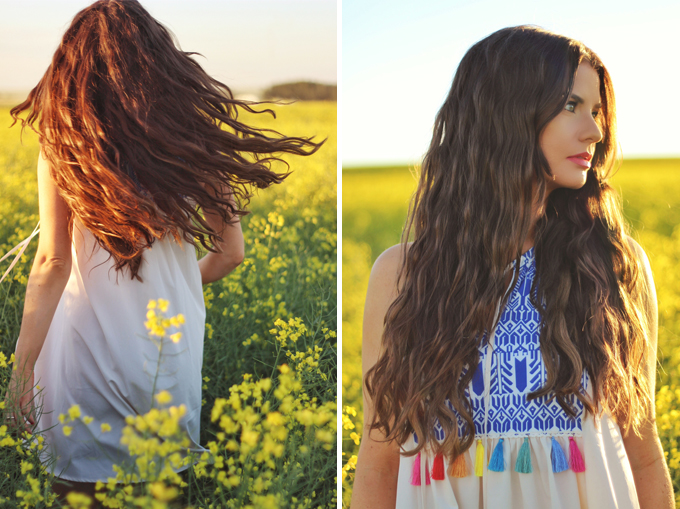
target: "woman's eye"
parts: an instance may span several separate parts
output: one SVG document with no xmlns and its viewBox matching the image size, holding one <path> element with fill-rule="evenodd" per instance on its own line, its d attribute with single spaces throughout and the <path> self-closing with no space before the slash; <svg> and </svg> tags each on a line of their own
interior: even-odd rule
<svg viewBox="0 0 680 509">
<path fill-rule="evenodd" d="M 593 118 L 597 118 L 599 116 L 600 112 L 601 111 L 597 110 L 592 113 Z"/>
<path fill-rule="evenodd" d="M 572 112 L 574 112 L 575 111 L 576 103 L 572 101 L 571 101 L 567 103 L 565 107 L 565 110 Z"/>
</svg>

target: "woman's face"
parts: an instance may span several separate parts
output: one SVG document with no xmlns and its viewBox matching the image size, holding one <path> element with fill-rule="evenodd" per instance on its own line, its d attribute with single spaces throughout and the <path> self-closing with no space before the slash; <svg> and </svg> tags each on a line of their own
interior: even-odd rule
<svg viewBox="0 0 680 509">
<path fill-rule="evenodd" d="M 553 178 L 548 177 L 547 186 L 548 194 L 558 188 L 579 189 L 585 184 L 592 156 L 594 152 L 596 143 L 603 138 L 598 122 L 601 106 L 598 75 L 588 62 L 584 61 L 579 66 L 576 73 L 572 92 L 564 109 L 548 123 L 539 138 L 540 146 L 552 172 Z"/>
</svg>

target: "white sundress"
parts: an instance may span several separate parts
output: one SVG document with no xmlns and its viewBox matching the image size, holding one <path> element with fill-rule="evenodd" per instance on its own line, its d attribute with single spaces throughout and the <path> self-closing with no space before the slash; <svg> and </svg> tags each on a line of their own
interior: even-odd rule
<svg viewBox="0 0 680 509">
<path fill-rule="evenodd" d="M 177 243 L 171 235 L 155 241 L 144 253 L 139 273 L 143 281 L 131 280 L 128 268 L 119 273 L 113 268 L 114 260 L 107 251 L 97 245 L 95 237 L 76 219 L 73 230 L 71 274 L 60 300 L 35 367 L 36 401 L 41 410 L 36 429 L 45 435 L 45 461 L 51 454 L 56 460 L 52 469 L 55 475 L 67 480 L 82 482 L 104 481 L 116 475 L 111 466 L 130 460 L 127 449 L 119 443 L 126 416 L 144 414 L 150 410 L 154 375 L 159 363 L 159 351 L 150 339 L 145 324 L 148 300 L 162 298 L 170 302 L 166 317 L 182 313 L 187 321 L 179 329 L 183 335 L 178 343 L 165 339 L 155 393 L 166 390 L 172 394 L 172 405 L 186 405 L 186 413 L 180 423 L 191 440 L 190 450 L 201 451 L 199 436 L 201 405 L 201 375 L 205 321 L 205 310 L 200 271 L 194 246 L 187 242 Z M 69 437 L 65 435 L 57 417 L 78 403 L 82 414 L 95 418 L 91 424 L 76 423 Z M 103 434 L 100 427 L 102 423 L 110 424 L 111 431 Z"/>
<path fill-rule="evenodd" d="M 465 477 L 451 477 L 447 458 L 435 470 L 435 454 L 425 449 L 416 456 L 400 456 L 396 508 L 401 509 L 455 509 L 586 509 L 630 509 L 639 507 L 634 481 L 618 425 L 604 412 L 600 417 L 584 416 L 584 407 L 574 396 L 571 406 L 577 410 L 576 419 L 570 419 L 554 398 L 549 404 L 545 397 L 527 401 L 526 395 L 544 385 L 546 373 L 539 346 L 539 314 L 528 299 L 536 268 L 534 251 L 532 247 L 521 259 L 518 279 L 490 341 L 480 347 L 480 362 L 466 394 L 471 400 L 475 430 L 475 442 L 463 456 L 467 472 Z M 481 477 L 475 474 L 477 447 L 483 447 Z M 412 434 L 410 440 L 401 446 L 404 451 L 415 449 L 418 437 Z M 516 465 L 520 452 L 525 460 L 527 451 L 531 467 Z M 434 434 L 439 441 L 444 439 L 443 430 L 438 424 Z M 583 390 L 588 392 L 588 378 L 584 372 L 582 379 Z"/>
</svg>

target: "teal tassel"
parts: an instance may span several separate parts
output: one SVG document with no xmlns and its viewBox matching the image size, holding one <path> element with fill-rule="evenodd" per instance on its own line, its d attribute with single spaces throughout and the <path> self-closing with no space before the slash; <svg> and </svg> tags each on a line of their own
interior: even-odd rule
<svg viewBox="0 0 680 509">
<path fill-rule="evenodd" d="M 521 447 L 518 456 L 515 466 L 515 471 L 519 473 L 532 473 L 533 471 L 531 460 L 530 448 L 529 441 L 528 437 L 525 437 L 524 442 Z"/>
<path fill-rule="evenodd" d="M 557 440 L 552 436 L 552 446 L 551 455 L 552 469 L 554 473 L 558 473 L 567 470 L 569 466 L 567 459 L 561 446 Z"/>
<path fill-rule="evenodd" d="M 490 462 L 488 466 L 488 470 L 496 472 L 503 472 L 505 467 L 504 460 L 503 441 L 504 441 L 502 437 L 494 449 Z"/>
</svg>

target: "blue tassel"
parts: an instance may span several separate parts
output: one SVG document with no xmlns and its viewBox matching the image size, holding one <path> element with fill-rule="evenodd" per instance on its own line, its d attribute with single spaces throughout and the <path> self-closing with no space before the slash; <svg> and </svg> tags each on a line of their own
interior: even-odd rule
<svg viewBox="0 0 680 509">
<path fill-rule="evenodd" d="M 496 472 L 503 472 L 505 467 L 504 460 L 503 442 L 503 438 L 501 438 L 494 449 L 490 462 L 488 466 L 488 470 Z"/>
<path fill-rule="evenodd" d="M 519 452 L 515 466 L 515 471 L 519 473 L 532 473 L 533 471 L 531 460 L 529 441 L 528 437 L 525 437 L 524 442 L 521 447 Z"/>
<path fill-rule="evenodd" d="M 567 459 L 561 446 L 557 440 L 552 436 L 552 446 L 551 455 L 552 469 L 554 473 L 558 473 L 567 470 L 569 466 Z"/>
</svg>

